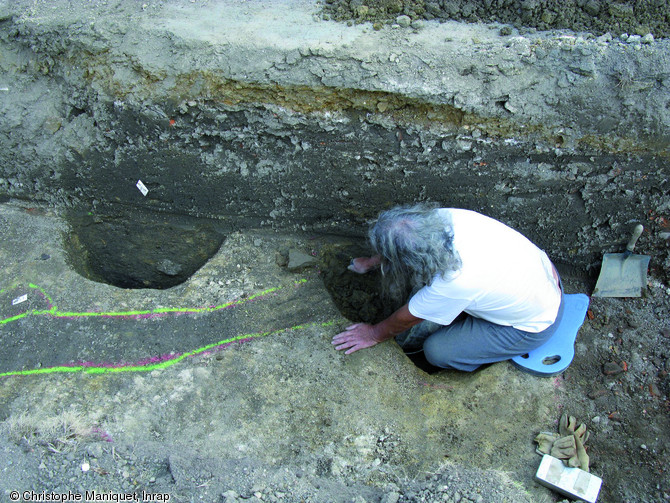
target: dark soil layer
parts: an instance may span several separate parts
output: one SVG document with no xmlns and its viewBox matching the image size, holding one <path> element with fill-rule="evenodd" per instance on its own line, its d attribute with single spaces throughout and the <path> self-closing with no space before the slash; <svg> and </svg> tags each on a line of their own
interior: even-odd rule
<svg viewBox="0 0 670 503">
<path fill-rule="evenodd" d="M 670 32 L 670 6 L 666 0 L 651 0 L 608 2 L 597 0 L 523 0 L 519 1 L 501 0 L 470 1 L 464 0 L 325 0 L 324 16 L 340 21 L 354 20 L 358 22 L 370 21 L 380 23 L 375 27 L 380 27 L 382 23 L 396 22 L 398 16 L 407 15 L 412 20 L 454 20 L 472 22 L 497 22 L 512 25 L 518 28 L 527 27 L 543 30 L 558 29 L 569 29 L 575 31 L 586 31 L 597 34 L 611 33 L 620 34 L 624 33 L 640 35 L 652 34 L 656 37 L 667 37 Z"/>
<path fill-rule="evenodd" d="M 369 256 L 370 251 L 362 246 L 358 245 L 330 245 L 321 249 L 321 274 L 325 286 L 338 309 L 347 319 L 357 322 L 376 323 L 384 319 L 393 312 L 392 306 L 385 305 L 382 299 L 380 289 L 381 275 L 378 270 L 361 276 L 346 269 L 352 258 L 360 256 Z"/>
</svg>

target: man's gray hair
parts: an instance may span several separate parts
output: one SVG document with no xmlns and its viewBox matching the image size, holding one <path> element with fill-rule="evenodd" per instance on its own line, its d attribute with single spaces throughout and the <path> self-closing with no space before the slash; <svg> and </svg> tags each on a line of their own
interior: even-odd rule
<svg viewBox="0 0 670 503">
<path fill-rule="evenodd" d="M 449 273 L 458 270 L 461 265 L 460 258 L 453 248 L 453 231 L 449 220 L 435 208 L 422 204 L 396 207 L 381 213 L 369 232 L 370 243 L 377 253 L 381 255 L 383 280 L 385 293 L 394 300 L 405 301 L 409 295 L 424 286 L 431 284 L 436 275 L 447 277 Z"/>
</svg>

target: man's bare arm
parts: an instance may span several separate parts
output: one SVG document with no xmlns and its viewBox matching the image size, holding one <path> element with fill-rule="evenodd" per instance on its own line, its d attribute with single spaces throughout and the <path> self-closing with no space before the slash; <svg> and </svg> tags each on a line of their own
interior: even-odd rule
<svg viewBox="0 0 670 503">
<path fill-rule="evenodd" d="M 335 345 L 335 349 L 340 350 L 346 349 L 345 354 L 349 354 L 364 348 L 370 347 L 384 341 L 396 336 L 424 320 L 411 314 L 408 308 L 408 304 L 405 304 L 386 319 L 379 323 L 374 325 L 362 323 L 355 324 L 348 327 L 344 331 L 334 336 L 332 344 Z"/>
</svg>

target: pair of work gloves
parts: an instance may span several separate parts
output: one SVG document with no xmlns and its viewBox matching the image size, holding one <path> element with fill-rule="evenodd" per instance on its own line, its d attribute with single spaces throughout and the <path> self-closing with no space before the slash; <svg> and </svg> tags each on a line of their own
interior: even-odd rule
<svg viewBox="0 0 670 503">
<path fill-rule="evenodd" d="M 580 468 L 585 471 L 589 472 L 589 458 L 584 446 L 589 436 L 589 432 L 586 431 L 586 427 L 583 423 L 578 426 L 575 418 L 564 413 L 561 417 L 559 423 L 559 433 L 542 432 L 536 436 L 535 441 L 538 445 L 536 451 L 540 454 L 548 454 L 563 461 L 567 466 Z"/>
</svg>

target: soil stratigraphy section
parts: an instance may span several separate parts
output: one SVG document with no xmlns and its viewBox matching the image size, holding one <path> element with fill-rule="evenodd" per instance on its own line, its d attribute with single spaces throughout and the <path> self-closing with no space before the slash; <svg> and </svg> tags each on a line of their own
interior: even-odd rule
<svg viewBox="0 0 670 503">
<path fill-rule="evenodd" d="M 292 3 L 289 16 L 282 3 L 222 2 L 205 7 L 184 1 L 167 4 L 119 4 L 114 7 L 75 1 L 59 9 L 48 3 L 4 5 L 1 31 L 3 80 L 0 191 L 6 197 L 41 200 L 54 205 L 93 209 L 110 205 L 218 219 L 233 227 L 256 226 L 347 233 L 360 229 L 384 207 L 421 199 L 484 212 L 522 231 L 561 262 L 596 271 L 603 251 L 620 251 L 637 221 L 648 227 L 638 246 L 658 256 L 652 266 L 662 272 L 668 254 L 663 237 L 668 216 L 668 146 L 670 53 L 667 40 L 548 32 L 502 34 L 495 26 L 431 21 L 418 28 L 387 25 L 377 32 L 369 25 L 319 20 L 314 2 Z"/>
</svg>

